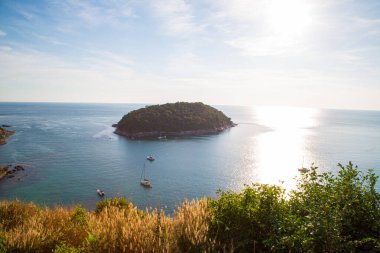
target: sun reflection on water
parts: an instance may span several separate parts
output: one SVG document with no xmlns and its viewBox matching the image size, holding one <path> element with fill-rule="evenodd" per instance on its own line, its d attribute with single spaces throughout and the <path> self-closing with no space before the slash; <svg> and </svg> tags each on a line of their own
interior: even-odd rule
<svg viewBox="0 0 380 253">
<path fill-rule="evenodd" d="M 311 128 L 316 126 L 318 122 L 317 117 L 319 113 L 317 109 L 282 107 L 257 107 L 256 113 L 258 124 L 262 125 L 271 129 L 271 131 L 266 132 L 257 136 L 254 144 L 255 146 L 256 180 L 262 183 L 275 184 L 282 182 L 284 187 L 289 190 L 295 187 L 295 183 L 294 179 L 299 173 L 298 169 L 302 166 L 310 166 L 309 161 L 311 158 L 307 143 L 307 139 L 312 133 Z"/>
</svg>

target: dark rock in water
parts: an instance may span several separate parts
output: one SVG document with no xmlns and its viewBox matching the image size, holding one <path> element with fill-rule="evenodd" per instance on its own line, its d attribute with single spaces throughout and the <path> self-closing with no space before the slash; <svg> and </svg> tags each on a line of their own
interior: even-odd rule
<svg viewBox="0 0 380 253">
<path fill-rule="evenodd" d="M 115 124 L 112 124 L 112 127 L 117 127 L 119 125 Z"/>
<path fill-rule="evenodd" d="M 14 169 L 18 171 L 23 170 L 24 170 L 24 167 L 20 165 L 16 165 L 15 167 L 14 165 Z"/>
<path fill-rule="evenodd" d="M 19 171 L 23 171 L 25 170 L 24 166 L 20 165 L 15 165 L 13 166 L 10 164 L 6 166 L 0 166 L 0 179 L 7 177 L 8 178 L 13 178 Z"/>
<path fill-rule="evenodd" d="M 11 127 L 13 126 L 9 125 L 3 124 L 2 127 Z"/>
</svg>

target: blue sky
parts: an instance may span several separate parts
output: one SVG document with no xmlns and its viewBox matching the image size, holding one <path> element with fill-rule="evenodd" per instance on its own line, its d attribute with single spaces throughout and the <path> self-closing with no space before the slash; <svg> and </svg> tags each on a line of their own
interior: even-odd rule
<svg viewBox="0 0 380 253">
<path fill-rule="evenodd" d="M 203 0 L 185 1 L 181 0 L 83 1 L 66 0 L 54 1 L 28 1 L 0 0 L 0 101 L 45 101 L 66 102 L 159 103 L 179 101 L 201 101 L 211 104 L 295 106 L 334 108 L 380 109 L 380 0 Z"/>
</svg>

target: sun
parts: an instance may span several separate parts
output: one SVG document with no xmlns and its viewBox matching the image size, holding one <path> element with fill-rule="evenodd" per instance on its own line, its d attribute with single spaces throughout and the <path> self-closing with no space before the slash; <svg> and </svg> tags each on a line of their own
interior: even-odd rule
<svg viewBox="0 0 380 253">
<path fill-rule="evenodd" d="M 313 21 L 311 13 L 312 7 L 310 1 L 306 0 L 273 0 L 268 2 L 267 10 L 267 14 L 266 16 L 269 30 L 275 35 L 282 36 L 302 36 L 307 30 Z"/>
</svg>

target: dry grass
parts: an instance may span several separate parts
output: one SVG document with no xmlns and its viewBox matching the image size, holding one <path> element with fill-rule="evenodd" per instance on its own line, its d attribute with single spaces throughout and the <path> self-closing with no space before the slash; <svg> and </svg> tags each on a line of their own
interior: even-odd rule
<svg viewBox="0 0 380 253">
<path fill-rule="evenodd" d="M 84 211 L 80 208 L 66 208 L 58 207 L 53 209 L 45 208 L 40 208 L 33 204 L 26 204 L 18 201 L 10 202 L 6 201 L 0 202 L 0 237 L 7 251 L 18 252 L 64 252 L 71 252 L 75 250 L 82 252 L 211 252 L 215 243 L 208 238 L 208 221 L 211 216 L 208 207 L 208 199 L 202 199 L 195 201 L 185 201 L 175 212 L 173 216 L 168 216 L 159 210 L 155 209 L 151 211 L 140 211 L 131 204 L 124 207 L 111 206 L 105 207 L 100 213 Z"/>
</svg>

